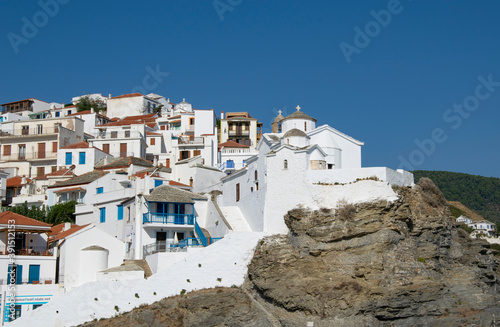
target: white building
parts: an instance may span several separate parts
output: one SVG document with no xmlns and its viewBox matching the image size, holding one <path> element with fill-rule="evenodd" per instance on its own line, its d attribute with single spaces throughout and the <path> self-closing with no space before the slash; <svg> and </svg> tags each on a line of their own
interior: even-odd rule
<svg viewBox="0 0 500 327">
<path fill-rule="evenodd" d="M 146 136 L 147 131 L 153 131 L 155 124 L 156 114 L 147 114 L 149 115 L 132 116 L 128 117 L 102 125 L 96 126 L 94 134 L 95 138 L 89 141 L 93 146 L 115 157 L 126 157 L 131 156 L 135 157 L 146 158 L 147 147 L 148 147 Z"/>
<path fill-rule="evenodd" d="M 219 144 L 219 150 L 218 157 L 219 169 L 227 173 L 233 172 L 242 168 L 246 165 L 245 161 L 258 153 L 254 148 L 247 145 L 237 143 L 233 141 L 228 141 L 223 143 Z"/>
<path fill-rule="evenodd" d="M 15 175 L 31 177 L 41 176 L 53 171 L 57 170 L 57 154 L 60 148 L 85 140 L 83 130 L 84 121 L 76 117 L 67 117 L 65 118 L 55 118 L 40 120 L 17 121 L 9 123 L 10 127 L 3 129 L 0 139 L 1 153 L 0 168 L 14 168 L 16 171 Z"/>
<path fill-rule="evenodd" d="M 395 171 L 385 167 L 361 168 L 361 147 L 363 143 L 326 125 L 316 128 L 316 120 L 300 111 L 299 106 L 296 112 L 285 118 L 277 120 L 281 122 L 281 133 L 264 134 L 257 146 L 258 154 L 245 160 L 246 166 L 223 178 L 223 194 L 218 201 L 222 211 L 229 214 L 226 218 L 230 224 L 239 224 L 243 230 L 264 231 L 271 233 L 285 233 L 287 229 L 283 217 L 287 211 L 299 205 L 310 206 L 325 201 L 325 197 L 335 198 L 345 196 L 348 187 L 341 189 L 333 184 L 354 182 L 358 179 L 378 179 L 385 182 L 366 183 L 373 187 L 387 187 L 387 183 L 401 185 L 413 185 L 413 174 L 402 171 Z M 280 126 L 274 125 L 275 130 Z M 246 225 L 238 222 L 245 221 Z"/>
<path fill-rule="evenodd" d="M 475 230 L 471 233 L 472 238 L 473 236 L 484 234 L 482 235 L 491 236 L 495 236 L 496 230 L 496 225 L 493 223 L 489 221 L 485 220 L 481 220 L 481 221 L 472 222 L 467 225 Z"/>
<path fill-rule="evenodd" d="M 228 141 L 233 141 L 237 143 L 250 146 L 255 149 L 262 134 L 261 129 L 263 125 L 254 118 L 247 112 L 232 112 L 230 113 L 226 113 L 226 117 L 222 116 L 220 122 L 221 122 L 220 131 L 220 142 L 224 143 Z"/>
<path fill-rule="evenodd" d="M 50 109 L 50 103 L 40 100 L 34 98 L 26 99 L 3 104 L 0 104 L 2 114 L 3 113 L 16 113 L 23 116 L 28 117 L 29 114 L 39 112 Z"/>
<path fill-rule="evenodd" d="M 81 175 L 93 171 L 96 164 L 107 158 L 110 159 L 114 157 L 95 147 L 91 146 L 88 142 L 80 142 L 61 148 L 57 155 L 57 166 L 69 168 L 75 166 L 72 170 L 74 174 Z"/>
<path fill-rule="evenodd" d="M 110 98 L 107 101 L 107 116 L 110 118 L 123 118 L 129 116 L 133 116 L 150 114 L 154 112 L 155 108 L 161 103 L 154 99 L 148 97 L 139 93 L 132 93 Z"/>
<path fill-rule="evenodd" d="M 123 262 L 125 247 L 124 242 L 113 237 L 95 226 L 90 224 L 85 226 L 73 226 L 54 235 L 50 240 L 51 248 L 56 248 L 59 255 L 59 283 L 63 285 L 65 290 L 68 291 L 85 283 L 98 280 L 98 273 L 112 267 L 120 266 Z"/>
</svg>

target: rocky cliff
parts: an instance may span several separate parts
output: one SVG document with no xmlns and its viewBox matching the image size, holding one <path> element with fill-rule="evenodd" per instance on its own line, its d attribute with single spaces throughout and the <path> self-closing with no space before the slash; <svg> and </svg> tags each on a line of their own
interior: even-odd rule
<svg viewBox="0 0 500 327">
<path fill-rule="evenodd" d="M 400 200 L 392 203 L 382 202 L 356 204 L 342 203 L 336 208 L 325 208 L 320 210 L 296 209 L 289 211 L 284 219 L 290 231 L 288 235 L 267 237 L 261 241 L 249 266 L 247 281 L 242 289 L 214 289 L 190 293 L 184 296 L 163 300 L 149 307 L 142 308 L 112 320 L 92 324 L 99 326 L 118 326 L 124 323 L 141 326 L 155 326 L 154 321 L 168 321 L 169 326 L 305 326 L 311 321 L 316 326 L 488 326 L 500 324 L 500 308 L 497 290 L 499 284 L 497 272 L 498 262 L 486 241 L 470 239 L 467 233 L 454 225 L 448 211 L 445 198 L 431 181 L 423 179 L 416 187 L 399 189 Z M 142 321 L 145 314 L 149 321 Z"/>
</svg>

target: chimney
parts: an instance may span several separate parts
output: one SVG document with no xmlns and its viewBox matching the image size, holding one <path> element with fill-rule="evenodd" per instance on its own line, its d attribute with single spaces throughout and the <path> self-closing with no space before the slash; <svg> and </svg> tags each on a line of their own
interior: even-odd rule
<svg viewBox="0 0 500 327">
<path fill-rule="evenodd" d="M 92 114 L 93 113 L 95 112 L 95 111 L 93 107 L 92 106 L 90 110 Z"/>
<path fill-rule="evenodd" d="M 155 168 L 156 167 L 158 166 L 158 160 L 157 156 L 154 156 L 153 164 Z"/>
<path fill-rule="evenodd" d="M 27 182 L 26 176 L 24 175 L 23 174 L 21 184 L 26 184 Z"/>
<path fill-rule="evenodd" d="M 110 93 L 108 97 L 110 100 L 112 96 Z"/>
<path fill-rule="evenodd" d="M 71 223 L 65 222 L 67 223 L 64 223 L 63 231 L 69 230 L 71 227 Z"/>
<path fill-rule="evenodd" d="M 221 111 L 221 119 L 224 119 L 224 113 L 225 112 Z"/>
</svg>

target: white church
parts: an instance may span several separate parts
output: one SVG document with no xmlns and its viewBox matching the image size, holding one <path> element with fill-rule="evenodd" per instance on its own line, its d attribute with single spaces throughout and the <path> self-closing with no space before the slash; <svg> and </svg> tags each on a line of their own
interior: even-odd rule
<svg viewBox="0 0 500 327">
<path fill-rule="evenodd" d="M 413 184 L 413 174 L 402 170 L 394 170 L 384 167 L 361 168 L 361 148 L 364 143 L 327 125 L 316 127 L 317 120 L 304 113 L 298 105 L 296 111 L 287 117 L 283 117 L 280 112 L 272 125 L 272 133 L 264 134 L 257 145 L 258 154 L 246 159 L 247 166 L 223 178 L 223 195 L 217 198 L 222 211 L 231 213 L 229 220 L 232 219 L 249 224 L 242 227 L 254 231 L 263 231 L 269 233 L 287 233 L 283 217 L 288 210 L 298 207 L 320 208 L 326 206 L 333 206 L 345 197 L 356 198 L 356 191 L 365 195 L 371 193 L 376 194 L 382 186 L 389 193 L 392 185 L 404 186 Z M 356 181 L 365 180 L 362 187 L 358 187 Z"/>
</svg>

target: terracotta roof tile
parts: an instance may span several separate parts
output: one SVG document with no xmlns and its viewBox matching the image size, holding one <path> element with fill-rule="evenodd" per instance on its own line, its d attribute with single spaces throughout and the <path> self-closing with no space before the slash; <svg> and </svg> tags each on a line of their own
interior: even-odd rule
<svg viewBox="0 0 500 327">
<path fill-rule="evenodd" d="M 59 176 L 67 176 L 68 178 L 77 176 L 69 169 L 63 168 L 54 172 L 40 176 L 35 177 L 34 179 L 47 179 L 48 177 Z"/>
<path fill-rule="evenodd" d="M 78 142 L 80 143 L 75 143 L 68 146 L 63 147 L 60 149 L 70 149 L 85 148 L 89 148 L 89 143 L 87 142 Z"/>
<path fill-rule="evenodd" d="M 175 186 L 190 187 L 191 187 L 191 186 L 175 181 L 169 181 L 169 185 Z"/>
<path fill-rule="evenodd" d="M 90 225 L 91 224 L 87 224 L 82 226 L 74 225 L 69 229 L 65 231 L 62 231 L 56 235 L 53 235 L 49 236 L 49 242 L 53 242 L 63 239 L 76 232 Z"/>
<path fill-rule="evenodd" d="M 49 227 L 53 225 L 49 224 L 48 224 L 41 221 L 24 216 L 10 211 L 6 211 L 1 213 L 0 214 L 0 224 L 4 225 L 8 225 L 9 224 L 9 220 L 13 220 L 15 221 L 14 225 L 32 226 L 41 227 Z"/>
<path fill-rule="evenodd" d="M 114 97 L 110 98 L 112 99 L 125 98 L 133 97 L 144 96 L 143 94 L 139 93 L 133 93 L 129 94 L 126 94 Z"/>
<path fill-rule="evenodd" d="M 17 176 L 7 179 L 6 183 L 6 187 L 19 187 L 26 184 L 22 184 L 22 177 L 18 176 Z M 31 179 L 27 178 L 26 177 L 27 182 L 31 182 Z"/>
<path fill-rule="evenodd" d="M 230 140 L 229 141 L 219 144 L 219 152 L 222 147 L 233 148 L 249 148 L 249 146 L 247 145 L 240 144 L 234 141 Z"/>
<path fill-rule="evenodd" d="M 77 187 L 73 188 L 68 188 L 61 190 L 56 191 L 53 193 L 61 193 L 75 191 L 86 191 L 86 190 L 80 187 Z"/>
</svg>

